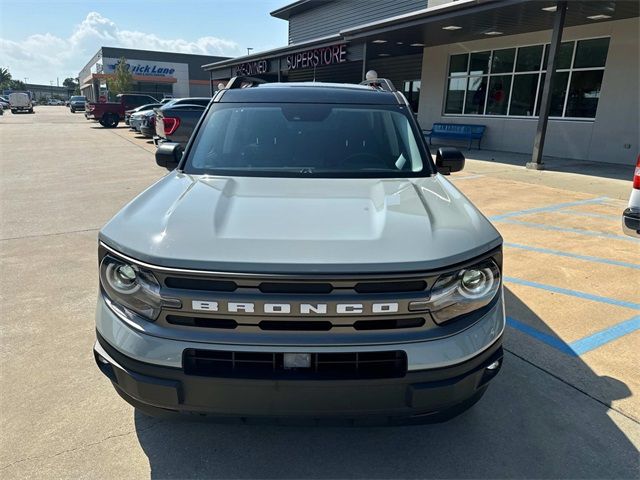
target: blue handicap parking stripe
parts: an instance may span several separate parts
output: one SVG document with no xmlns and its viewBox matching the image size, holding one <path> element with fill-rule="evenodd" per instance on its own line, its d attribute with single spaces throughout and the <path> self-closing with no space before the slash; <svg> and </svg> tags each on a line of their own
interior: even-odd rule
<svg viewBox="0 0 640 480">
<path fill-rule="evenodd" d="M 595 349 L 603 345 L 640 329 L 640 314 L 628 320 L 622 322 L 591 335 L 570 344 L 572 350 L 579 355 Z"/>
<path fill-rule="evenodd" d="M 538 213 L 551 212 L 574 206 L 589 204 L 597 204 L 602 203 L 609 198 L 607 197 L 600 197 L 596 198 L 578 201 L 561 203 L 547 206 L 523 210 L 496 215 L 489 217 L 490 220 L 495 221 L 513 217 Z"/>
<path fill-rule="evenodd" d="M 573 233 L 583 235 L 592 236 L 600 238 L 607 238 L 638 243 L 640 243 L 640 239 L 628 236 L 612 234 L 594 231 L 564 227 L 559 227 L 551 225 L 529 222 L 507 219 L 503 220 L 498 220 L 503 223 L 519 225 L 531 228 L 538 228 L 544 230 L 546 230 Z"/>
<path fill-rule="evenodd" d="M 554 286 L 512 277 L 504 277 L 504 280 L 508 282 L 531 287 L 545 290 L 561 294 L 602 303 L 638 310 L 640 310 L 640 304 L 591 294 L 564 288 Z"/>
<path fill-rule="evenodd" d="M 528 325 L 516 320 L 511 317 L 507 317 L 507 325 L 528 335 L 571 356 L 578 356 L 569 345 L 558 338 L 540 331 Z"/>
<path fill-rule="evenodd" d="M 621 222 L 621 216 L 603 214 L 590 212 L 586 212 L 573 210 L 558 210 L 554 213 L 564 214 L 562 215 L 580 216 L 596 218 L 600 219 L 613 220 L 617 222 Z"/>
<path fill-rule="evenodd" d="M 599 263 L 636 269 L 640 270 L 640 264 L 637 264 L 592 256 L 584 255 L 538 247 L 531 246 L 508 242 L 503 243 L 508 247 L 531 251 L 541 253 L 553 255 L 582 260 L 590 262 Z"/>
<path fill-rule="evenodd" d="M 598 348 L 631 333 L 640 330 L 640 315 L 638 315 L 588 336 L 582 339 L 567 343 L 556 337 L 542 332 L 511 317 L 507 317 L 507 325 L 560 351 L 571 356 L 578 356 Z"/>
</svg>

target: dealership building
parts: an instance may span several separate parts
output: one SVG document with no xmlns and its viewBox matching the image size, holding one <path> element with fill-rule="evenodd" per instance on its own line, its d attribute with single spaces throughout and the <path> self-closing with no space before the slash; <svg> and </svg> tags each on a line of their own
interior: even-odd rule
<svg viewBox="0 0 640 480">
<path fill-rule="evenodd" d="M 204 66 L 214 91 L 220 82 L 237 75 L 250 75 L 270 81 L 321 81 L 358 83 L 368 70 L 375 70 L 380 77 L 391 79 L 398 90 L 404 93 L 424 129 L 429 129 L 435 122 L 486 125 L 482 148 L 537 155 L 541 135 L 544 142 L 544 154 L 556 157 L 633 165 L 640 151 L 639 2 L 635 0 L 574 0 L 567 2 L 529 0 L 300 0 L 273 11 L 270 15 L 288 22 L 288 45 L 247 56 L 210 62 Z M 551 82 L 545 82 L 547 69 L 555 71 Z"/>
<path fill-rule="evenodd" d="M 160 99 L 166 96 L 178 97 L 199 96 L 210 96 L 209 75 L 201 69 L 203 64 L 225 60 L 227 57 L 221 57 L 120 48 L 102 47 L 97 52 L 79 73 L 80 86 L 82 94 L 92 101 L 96 101 L 99 97 L 107 92 L 107 79 L 113 76 L 118 63 L 123 56 L 133 77 L 133 85 L 132 92 L 148 94 Z"/>
</svg>

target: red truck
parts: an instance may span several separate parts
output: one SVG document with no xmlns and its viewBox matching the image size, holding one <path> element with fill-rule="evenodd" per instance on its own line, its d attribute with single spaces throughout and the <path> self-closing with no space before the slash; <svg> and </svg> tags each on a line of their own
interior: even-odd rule
<svg viewBox="0 0 640 480">
<path fill-rule="evenodd" d="M 116 96 L 117 102 L 92 102 L 88 103 L 85 112 L 85 118 L 98 121 L 103 126 L 109 128 L 115 128 L 118 124 L 120 120 L 124 120 L 125 115 L 125 111 L 144 105 L 158 102 L 154 97 L 142 94 L 120 94 Z"/>
</svg>

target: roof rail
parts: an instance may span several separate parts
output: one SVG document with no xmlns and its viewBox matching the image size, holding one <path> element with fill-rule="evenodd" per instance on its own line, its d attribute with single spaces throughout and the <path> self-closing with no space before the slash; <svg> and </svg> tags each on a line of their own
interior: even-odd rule
<svg viewBox="0 0 640 480">
<path fill-rule="evenodd" d="M 267 83 L 266 81 L 258 78 L 246 76 L 236 76 L 231 78 L 224 89 L 230 89 L 247 88 L 254 87 L 260 84 Z"/>
<path fill-rule="evenodd" d="M 395 92 L 397 91 L 391 80 L 383 78 L 377 78 L 375 79 L 362 81 L 360 84 L 361 85 L 369 86 L 375 89 L 377 89 L 391 92 Z"/>
</svg>

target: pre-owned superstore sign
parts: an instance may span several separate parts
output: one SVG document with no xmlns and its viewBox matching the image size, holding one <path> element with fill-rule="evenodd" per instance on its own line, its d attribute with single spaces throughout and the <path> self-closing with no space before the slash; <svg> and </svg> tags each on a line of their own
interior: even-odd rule
<svg viewBox="0 0 640 480">
<path fill-rule="evenodd" d="M 341 44 L 325 47 L 317 48 L 291 54 L 286 56 L 286 68 L 289 70 L 297 70 L 344 63 L 347 61 L 347 44 Z"/>
<path fill-rule="evenodd" d="M 269 60 L 257 60 L 259 61 L 248 62 L 240 64 L 236 66 L 236 75 L 253 75 L 267 73 L 269 70 Z"/>
</svg>

